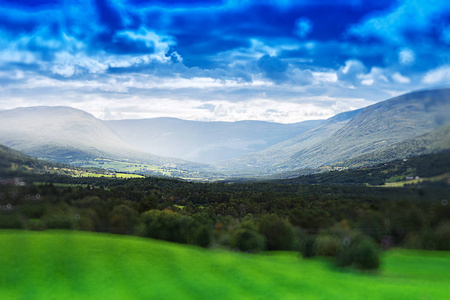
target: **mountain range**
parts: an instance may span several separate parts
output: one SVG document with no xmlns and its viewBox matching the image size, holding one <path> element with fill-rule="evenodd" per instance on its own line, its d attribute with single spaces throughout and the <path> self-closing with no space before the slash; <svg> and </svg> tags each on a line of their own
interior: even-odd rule
<svg viewBox="0 0 450 300">
<path fill-rule="evenodd" d="M 0 143 L 34 157 L 80 166 L 92 166 L 153 175 L 173 176 L 193 179 L 208 178 L 223 178 L 229 176 L 257 176 L 281 173 L 294 174 L 303 170 L 323 170 L 327 168 L 346 168 L 378 163 L 389 160 L 450 149 L 450 88 L 414 92 L 383 101 L 361 109 L 342 113 L 326 120 L 309 121 L 292 124 L 281 124 L 257 121 L 223 122 L 203 122 L 164 118 L 133 120 L 103 121 L 83 111 L 68 107 L 31 107 L 0 111 Z"/>
</svg>

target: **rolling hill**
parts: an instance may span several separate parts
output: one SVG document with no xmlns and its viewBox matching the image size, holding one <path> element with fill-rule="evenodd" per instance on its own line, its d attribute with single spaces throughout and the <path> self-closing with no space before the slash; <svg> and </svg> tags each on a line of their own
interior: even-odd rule
<svg viewBox="0 0 450 300">
<path fill-rule="evenodd" d="M 316 128 L 291 139 L 270 147 L 264 150 L 219 163 L 221 170 L 225 172 L 237 174 L 270 174 L 288 172 L 296 169 L 315 168 L 351 159 L 369 153 L 375 153 L 395 144 L 422 135 L 440 127 L 450 122 L 450 89 L 441 89 L 415 92 L 380 102 L 360 110 L 341 114 L 329 119 Z M 439 146 L 443 148 L 449 147 L 448 140 Z M 427 153 L 419 151 L 415 154 Z"/>
</svg>

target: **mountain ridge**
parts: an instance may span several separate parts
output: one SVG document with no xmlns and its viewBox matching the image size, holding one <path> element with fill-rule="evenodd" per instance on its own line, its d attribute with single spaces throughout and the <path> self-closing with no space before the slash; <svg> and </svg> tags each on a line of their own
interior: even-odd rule
<svg viewBox="0 0 450 300">
<path fill-rule="evenodd" d="M 221 162 L 222 171 L 231 173 L 264 174 L 282 173 L 304 168 L 316 168 L 356 157 L 363 154 L 373 152 L 401 141 L 418 136 L 450 122 L 450 89 L 440 89 L 414 92 L 389 99 L 361 109 L 350 115 L 345 115 L 328 119 L 320 126 L 310 131 L 259 152 L 240 157 L 229 161 Z"/>
</svg>

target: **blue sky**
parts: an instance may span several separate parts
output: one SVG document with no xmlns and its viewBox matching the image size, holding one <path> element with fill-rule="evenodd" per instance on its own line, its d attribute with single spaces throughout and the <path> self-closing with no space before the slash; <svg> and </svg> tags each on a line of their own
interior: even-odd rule
<svg viewBox="0 0 450 300">
<path fill-rule="evenodd" d="M 214 120 L 229 121 L 252 119 L 288 123 L 329 117 L 340 112 L 358 108 L 416 89 L 449 86 L 450 79 L 450 2 L 445 0 L 364 1 L 360 0 L 308 1 L 255 1 L 251 0 L 175 1 L 87 1 L 32 1 L 2 0 L 0 10 L 0 109 L 37 105 L 66 105 L 80 108 L 104 119 L 139 118 L 165 116 L 196 120 Z"/>
</svg>

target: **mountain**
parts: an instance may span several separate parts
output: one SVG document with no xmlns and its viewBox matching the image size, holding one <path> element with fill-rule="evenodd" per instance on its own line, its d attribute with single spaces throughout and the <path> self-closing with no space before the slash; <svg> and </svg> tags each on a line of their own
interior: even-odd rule
<svg viewBox="0 0 450 300">
<path fill-rule="evenodd" d="M 310 168 L 315 168 L 351 159 L 364 154 L 376 152 L 399 142 L 422 135 L 450 122 L 450 89 L 441 89 L 415 92 L 383 101 L 359 110 L 338 115 L 329 119 L 316 128 L 294 138 L 272 146 L 260 152 L 249 154 L 230 160 L 217 163 L 222 171 L 241 175 L 268 174 L 287 172 L 297 169 Z"/>
<path fill-rule="evenodd" d="M 217 122 L 208 122 L 190 121 L 171 118 L 155 118 L 153 119 L 125 120 L 105 121 L 107 125 L 125 141 L 137 149 L 154 154 L 180 158 L 191 161 L 206 163 L 229 159 L 241 155 L 262 150 L 270 146 L 291 138 L 316 127 L 323 121 L 308 121 L 292 124 L 283 124 L 259 121 Z"/>
<path fill-rule="evenodd" d="M 332 136 L 355 116 L 361 111 L 359 110 L 354 111 L 344 112 L 322 122 L 322 124 L 311 130 L 303 133 L 293 138 L 269 147 L 262 151 L 245 155 L 229 160 L 218 162 L 216 164 L 221 171 L 226 173 L 243 176 L 264 175 L 268 174 L 281 173 L 291 169 L 281 170 L 275 165 L 288 159 L 298 151 L 305 151 L 319 144 Z M 301 166 L 292 169 L 303 168 Z M 305 169 L 311 167 L 304 167 Z M 314 170 L 316 167 L 312 167 Z"/>
<path fill-rule="evenodd" d="M 21 151 L 29 155 L 40 157 L 52 156 L 53 152 L 58 149 L 67 151 L 68 157 L 72 152 L 75 156 L 79 153 L 84 152 L 88 155 L 97 156 L 106 153 L 113 153 L 130 152 L 134 150 L 112 132 L 102 121 L 83 111 L 67 107 L 30 107 L 26 108 L 19 108 L 11 110 L 0 111 L 0 142 L 5 145 Z"/>
<path fill-rule="evenodd" d="M 358 167 L 371 166 L 383 162 L 413 157 L 419 155 L 437 153 L 445 151 L 450 151 L 450 124 L 446 124 L 423 135 L 394 144 L 379 151 L 362 155 L 345 161 L 334 164 L 333 167 L 352 168 Z"/>
<path fill-rule="evenodd" d="M 151 174 L 170 175 L 166 169 L 170 169 L 179 175 L 180 170 L 188 172 L 201 171 L 208 168 L 202 165 L 188 162 L 178 159 L 162 157 L 142 152 L 135 149 L 120 138 L 102 121 L 83 111 L 68 107 L 46 107 L 31 107 L 0 111 L 0 143 L 31 156 L 47 160 L 81 166 L 106 167 L 121 171 L 139 171 L 143 173 Z"/>
</svg>

